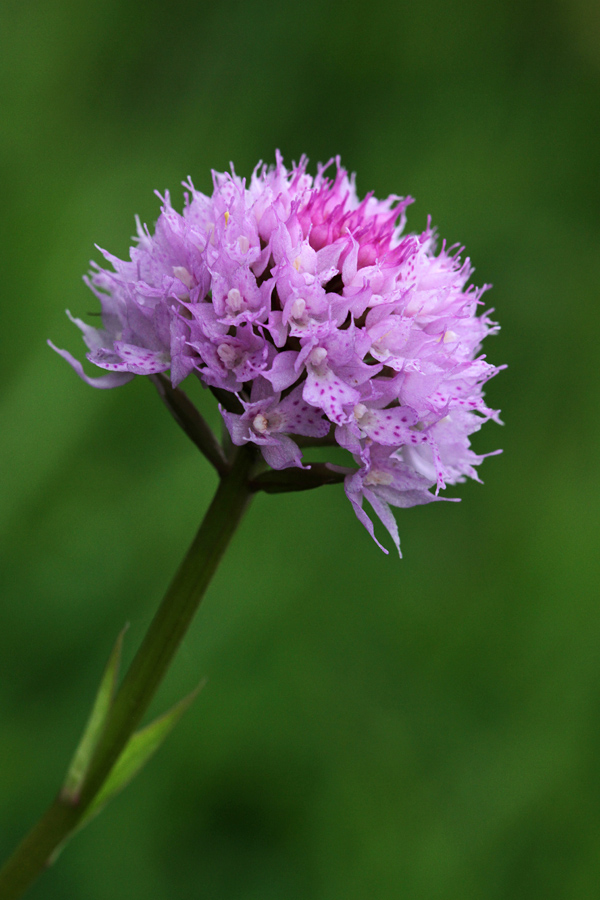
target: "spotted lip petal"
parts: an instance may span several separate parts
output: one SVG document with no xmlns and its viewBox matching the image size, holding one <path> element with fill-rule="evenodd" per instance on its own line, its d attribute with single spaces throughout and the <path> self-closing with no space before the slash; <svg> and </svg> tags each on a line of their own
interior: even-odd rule
<svg viewBox="0 0 600 900">
<path fill-rule="evenodd" d="M 83 381 L 89 385 L 96 388 L 105 389 L 116 387 L 125 384 L 134 378 L 133 373 L 127 372 L 111 372 L 103 376 L 93 377 L 88 376 L 84 371 L 81 362 L 72 356 L 68 351 L 58 348 L 48 339 L 47 344 L 68 362 Z"/>
<path fill-rule="evenodd" d="M 472 452 L 468 437 L 488 419 L 499 417 L 483 400 L 482 385 L 500 370 L 481 356 L 481 340 L 499 330 L 487 312 L 477 316 L 485 289 L 466 285 L 473 269 L 468 258 L 461 259 L 462 248 L 442 246 L 438 252 L 431 224 L 419 235 L 403 234 L 410 197 L 359 198 L 354 179 L 336 158 L 309 175 L 306 156 L 288 170 L 277 151 L 275 167 L 257 166 L 248 184 L 234 173 L 213 173 L 213 195 L 204 195 L 187 181 L 184 210 L 178 214 L 166 192 L 154 234 L 138 222 L 136 244 L 125 262 L 102 250 L 110 269 L 94 264 L 86 281 L 102 305 L 102 329 L 73 318 L 87 343 L 89 360 L 109 373 L 91 379 L 67 351 L 57 350 L 89 385 L 106 388 L 125 383 L 136 374 L 154 375 L 168 370 L 174 387 L 192 371 L 222 399 L 222 414 L 234 444 L 255 443 L 272 469 L 303 467 L 302 454 L 294 435 L 320 439 L 331 430 L 340 446 L 351 452 L 358 467 L 346 476 L 346 491 L 358 517 L 373 535 L 373 526 L 362 505 L 366 499 L 399 548 L 398 531 L 389 506 L 411 506 L 437 499 L 431 491 L 473 477 L 484 456 Z"/>
</svg>

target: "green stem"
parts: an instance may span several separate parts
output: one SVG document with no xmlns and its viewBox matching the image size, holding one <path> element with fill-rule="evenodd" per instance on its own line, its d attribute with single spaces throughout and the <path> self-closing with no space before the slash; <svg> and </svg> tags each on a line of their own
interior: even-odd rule
<svg viewBox="0 0 600 900">
<path fill-rule="evenodd" d="M 98 744 L 77 802 L 66 801 L 59 795 L 17 849 L 0 872 L 0 900 L 17 900 L 47 866 L 54 852 L 75 828 L 107 777 L 148 707 L 186 632 L 224 552 L 240 521 L 251 497 L 248 485 L 255 457 L 252 445 L 237 448 L 229 472 L 224 476 L 195 538 L 172 582 L 117 693 L 106 728 Z"/>
</svg>

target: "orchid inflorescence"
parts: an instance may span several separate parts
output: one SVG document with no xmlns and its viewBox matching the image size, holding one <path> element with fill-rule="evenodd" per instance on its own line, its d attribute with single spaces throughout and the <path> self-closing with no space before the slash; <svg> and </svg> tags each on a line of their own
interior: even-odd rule
<svg viewBox="0 0 600 900">
<path fill-rule="evenodd" d="M 482 339 L 498 329 L 486 313 L 476 316 L 484 289 L 466 285 L 473 270 L 468 259 L 460 259 L 461 248 L 442 245 L 438 252 L 430 222 L 422 234 L 403 234 L 410 197 L 358 198 L 354 181 L 336 160 L 319 166 L 315 178 L 308 174 L 306 157 L 288 171 L 278 152 L 274 168 L 259 164 L 248 183 L 234 173 L 213 173 L 214 191 L 209 198 L 187 181 L 183 214 L 176 212 L 167 193 L 153 234 L 139 223 L 130 262 L 101 251 L 114 271 L 94 265 L 87 282 L 102 303 L 102 330 L 74 318 L 89 349 L 87 358 L 107 373 L 94 379 L 85 374 L 79 361 L 65 350 L 58 350 L 88 384 L 103 388 L 124 384 L 136 375 L 158 376 L 170 369 L 170 391 L 193 373 L 220 398 L 220 410 L 234 446 L 254 443 L 271 470 L 305 469 L 302 450 L 306 445 L 337 444 L 352 455 L 355 466 L 328 466 L 344 479 L 345 489 L 359 519 L 374 537 L 373 525 L 362 506 L 366 499 L 399 547 L 398 528 L 389 506 L 405 507 L 432 502 L 446 485 L 477 477 L 476 466 L 484 459 L 470 448 L 469 436 L 497 414 L 483 401 L 482 384 L 499 371 L 479 353 Z"/>
</svg>

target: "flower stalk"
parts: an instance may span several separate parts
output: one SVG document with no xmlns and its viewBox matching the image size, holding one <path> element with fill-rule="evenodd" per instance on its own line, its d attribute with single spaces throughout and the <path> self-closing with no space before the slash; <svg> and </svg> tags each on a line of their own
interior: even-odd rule
<svg viewBox="0 0 600 900">
<path fill-rule="evenodd" d="M 78 827 L 140 722 L 170 665 L 225 551 L 242 518 L 254 491 L 250 484 L 256 457 L 255 448 L 250 444 L 235 450 L 202 523 L 164 598 L 116 695 L 103 732 L 96 746 L 78 796 L 70 797 L 60 792 L 50 807 L 26 837 L 0 872 L 0 900 L 17 900 L 51 862 L 57 850 Z"/>
</svg>

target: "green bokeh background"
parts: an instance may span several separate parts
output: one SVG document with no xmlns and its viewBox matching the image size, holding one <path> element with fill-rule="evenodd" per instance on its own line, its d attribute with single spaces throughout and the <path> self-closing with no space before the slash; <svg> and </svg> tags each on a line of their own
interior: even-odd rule
<svg viewBox="0 0 600 900">
<path fill-rule="evenodd" d="M 77 839 L 29 895 L 40 900 L 166 900 L 201 897 L 207 900 L 387 900 L 544 900 L 597 897 L 600 872 L 599 338 L 600 12 L 594 0 L 522 0 L 371 4 L 356 2 L 198 2 L 146 0 L 3 0 L 0 11 L 2 333 L 0 416 L 2 599 L 0 638 L 0 850 L 4 856 L 50 800 L 63 774 L 110 646 L 128 619 L 127 654 L 132 654 L 215 488 L 213 472 L 174 425 L 143 378 L 110 393 L 90 390 L 45 344 L 46 337 L 81 354 L 82 342 L 63 309 L 80 315 L 97 307 L 80 280 L 96 244 L 125 255 L 136 212 L 151 225 L 159 212 L 153 189 L 170 189 L 177 206 L 183 177 L 209 191 L 211 167 L 247 173 L 278 146 L 288 161 L 307 152 L 313 165 L 339 152 L 363 192 L 413 194 L 409 230 L 422 229 L 429 213 L 442 236 L 465 245 L 504 330 L 485 347 L 491 361 L 510 365 L 486 390 L 490 405 L 503 407 L 504 429 L 489 423 L 476 438 L 477 451 L 505 450 L 482 467 L 485 486 L 471 483 L 451 492 L 463 501 L 398 512 L 404 559 L 383 556 L 358 523 L 340 488 L 254 501 L 153 709 L 160 712 L 207 675 L 209 684 L 174 735 L 133 785 Z M 210 397 L 199 398 L 210 418 Z"/>
</svg>

